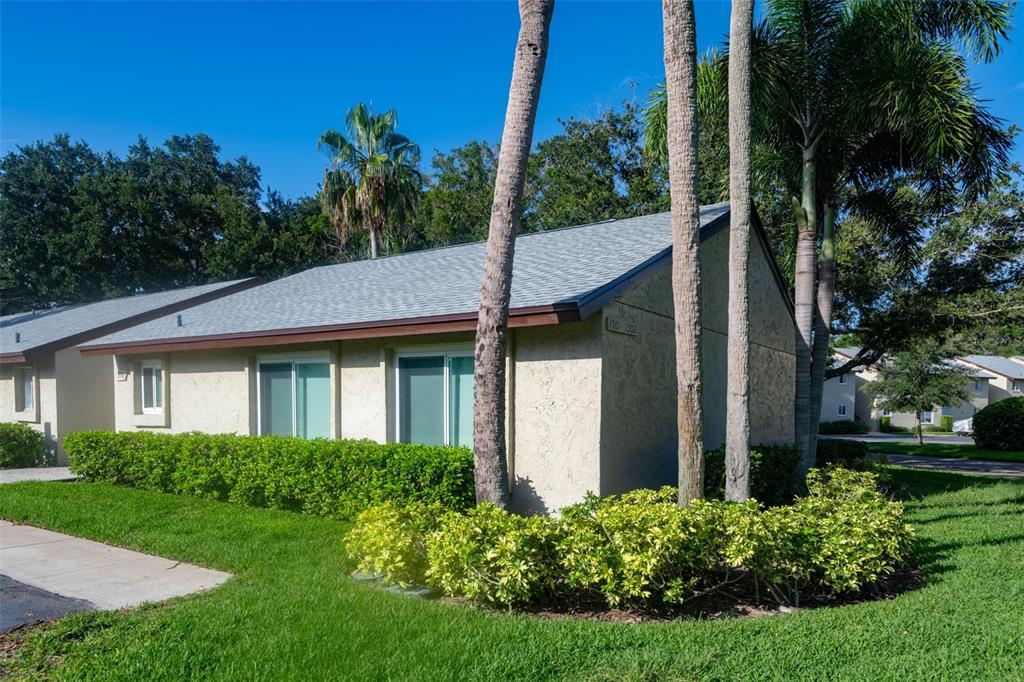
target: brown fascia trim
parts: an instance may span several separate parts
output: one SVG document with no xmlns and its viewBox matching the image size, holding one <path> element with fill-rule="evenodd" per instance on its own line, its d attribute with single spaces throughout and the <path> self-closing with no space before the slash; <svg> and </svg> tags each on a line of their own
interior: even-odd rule
<svg viewBox="0 0 1024 682">
<path fill-rule="evenodd" d="M 264 280 L 258 277 L 252 277 L 204 294 L 185 299 L 73 335 L 30 348 L 19 353 L 7 353 L 0 356 L 0 364 L 10 364 L 28 361 L 35 356 L 75 345 L 149 321 L 262 284 Z"/>
<path fill-rule="evenodd" d="M 78 349 L 84 355 L 139 354 L 188 350 L 205 350 L 268 346 L 370 338 L 377 338 L 475 330 L 477 325 L 477 312 L 394 320 L 294 328 L 167 339 L 150 342 L 129 342 L 98 345 Z M 580 320 L 579 309 L 575 303 L 513 309 L 509 311 L 509 327 L 521 327 L 555 324 Z"/>
</svg>

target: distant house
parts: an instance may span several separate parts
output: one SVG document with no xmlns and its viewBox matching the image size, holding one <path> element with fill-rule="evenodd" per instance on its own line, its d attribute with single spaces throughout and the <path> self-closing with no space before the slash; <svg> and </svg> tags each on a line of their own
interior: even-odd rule
<svg viewBox="0 0 1024 682">
<path fill-rule="evenodd" d="M 1024 396 L 1024 358 L 980 355 L 966 355 L 957 358 L 960 362 L 985 372 L 990 376 L 989 387 L 989 402 L 994 402 L 1011 397 L 1019 397 Z"/>
<path fill-rule="evenodd" d="M 863 423 L 873 430 L 878 431 L 882 417 L 889 417 L 891 426 L 907 428 L 916 427 L 916 415 L 908 412 L 894 412 L 880 407 L 876 398 L 868 389 L 868 384 L 878 378 L 878 373 L 873 367 L 861 367 L 850 372 L 828 380 L 824 384 L 821 421 L 838 421 L 854 419 Z M 968 372 L 967 387 L 970 397 L 959 405 L 937 405 L 922 413 L 922 425 L 941 425 L 941 416 L 951 416 L 954 421 L 970 417 L 990 403 L 990 382 L 996 375 L 965 363 L 960 363 Z M 842 347 L 834 349 L 834 363 L 840 365 L 855 357 L 860 349 L 855 347 Z"/>
<path fill-rule="evenodd" d="M 475 243 L 313 269 L 189 309 L 180 323 L 167 315 L 82 345 L 84 355 L 115 355 L 115 421 L 117 430 L 199 431 L 472 445 L 473 345 L 485 244 Z M 507 437 L 514 506 L 523 511 L 553 510 L 580 500 L 588 490 L 603 494 L 676 482 L 676 390 L 671 271 L 671 220 L 667 213 L 519 236 L 516 244 L 509 333 Z M 751 249 L 752 441 L 775 443 L 793 441 L 793 305 L 759 227 Z M 728 204 L 701 209 L 705 445 L 717 448 L 724 440 L 728 267 Z M 150 370 L 163 373 L 160 409 L 147 409 L 145 376 Z"/>
<path fill-rule="evenodd" d="M 114 429 L 114 385 L 110 358 L 82 357 L 75 345 L 145 321 L 254 286 L 260 280 L 248 279 L 44 310 L 0 316 L 0 421 L 26 423 L 45 435 L 48 447 L 55 453 L 57 463 L 66 463 L 60 442 L 65 434 L 79 429 Z"/>
</svg>

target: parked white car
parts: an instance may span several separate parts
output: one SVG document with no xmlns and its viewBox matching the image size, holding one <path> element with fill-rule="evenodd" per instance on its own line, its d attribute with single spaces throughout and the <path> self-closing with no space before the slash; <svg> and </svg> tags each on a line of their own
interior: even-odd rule
<svg viewBox="0 0 1024 682">
<path fill-rule="evenodd" d="M 955 421 L 952 429 L 955 434 L 962 436 L 971 436 L 973 433 L 973 417 L 966 419 Z"/>
</svg>

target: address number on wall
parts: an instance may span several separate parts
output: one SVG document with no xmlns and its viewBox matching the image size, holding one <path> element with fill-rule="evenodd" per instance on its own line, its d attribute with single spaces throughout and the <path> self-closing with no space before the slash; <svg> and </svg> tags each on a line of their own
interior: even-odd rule
<svg viewBox="0 0 1024 682">
<path fill-rule="evenodd" d="M 632 336 L 636 336 L 638 332 L 637 324 L 635 322 L 631 322 L 615 317 L 606 317 L 606 327 L 609 331 Z"/>
</svg>

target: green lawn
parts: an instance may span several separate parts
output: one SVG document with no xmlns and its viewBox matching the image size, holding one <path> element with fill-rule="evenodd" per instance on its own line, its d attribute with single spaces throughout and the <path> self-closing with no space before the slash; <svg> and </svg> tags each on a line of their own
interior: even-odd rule
<svg viewBox="0 0 1024 682">
<path fill-rule="evenodd" d="M 919 456 L 934 456 L 967 459 L 1020 462 L 1024 462 L 1024 452 L 1016 451 L 1002 451 L 978 449 L 974 444 L 948 443 L 926 443 L 922 445 L 909 442 L 874 442 L 869 444 L 870 452 Z"/>
<path fill-rule="evenodd" d="M 31 676 L 39 672 L 62 679 L 235 679 L 240 680 L 343 679 L 609 679 L 655 680 L 820 679 L 865 680 L 904 679 L 1024 680 L 1024 482 L 896 470 L 895 478 L 909 501 L 909 514 L 918 531 L 917 557 L 926 577 L 926 587 L 888 601 L 767 618 L 633 625 L 541 620 L 424 601 L 382 591 L 349 580 L 343 553 L 344 523 L 305 516 L 94 484 L 31 483 L 0 486 L 0 516 L 234 572 L 236 577 L 211 592 L 125 612 L 75 615 L 31 634 L 8 673 Z"/>
</svg>

